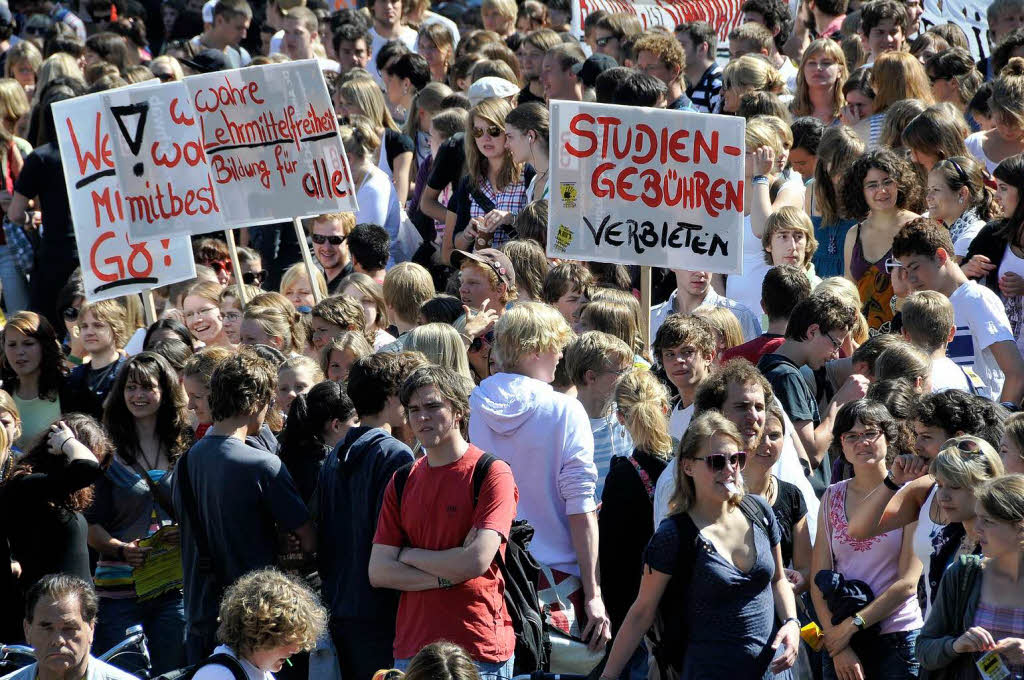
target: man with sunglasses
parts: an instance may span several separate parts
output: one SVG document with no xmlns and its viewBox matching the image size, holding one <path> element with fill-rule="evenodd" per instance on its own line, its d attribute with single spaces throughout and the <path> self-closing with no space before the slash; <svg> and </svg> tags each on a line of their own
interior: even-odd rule
<svg viewBox="0 0 1024 680">
<path fill-rule="evenodd" d="M 242 281 L 245 285 L 250 285 L 260 288 L 265 280 L 267 273 L 262 266 L 262 259 L 258 252 L 250 248 L 241 246 L 237 249 Z"/>
<path fill-rule="evenodd" d="M 758 367 L 768 380 L 784 411 L 791 421 L 813 471 L 819 469 L 825 459 L 832 437 L 833 420 L 840 407 L 847 402 L 864 397 L 869 382 L 863 375 L 852 375 L 836 393 L 824 413 L 820 412 L 815 394 L 801 370 L 806 366 L 811 372 L 823 368 L 828 361 L 837 357 L 855 321 L 857 310 L 838 297 L 830 293 L 814 294 L 796 305 L 790 317 L 783 344 L 773 353 L 763 355 L 758 363 Z"/>
<path fill-rule="evenodd" d="M 320 215 L 313 220 L 311 237 L 316 258 L 324 272 L 329 295 L 334 295 L 340 292 L 339 286 L 342 279 L 352 271 L 349 252 L 345 244 L 345 239 L 355 226 L 355 216 L 351 213 L 330 213 Z"/>
</svg>

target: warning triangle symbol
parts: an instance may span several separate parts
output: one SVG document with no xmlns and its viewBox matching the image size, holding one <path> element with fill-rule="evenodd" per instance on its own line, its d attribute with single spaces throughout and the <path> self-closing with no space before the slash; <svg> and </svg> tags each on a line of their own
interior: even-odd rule
<svg viewBox="0 0 1024 680">
<path fill-rule="evenodd" d="M 142 145 L 144 129 L 148 113 L 149 102 L 141 102 L 122 106 L 111 106 L 110 110 L 124 139 L 133 155 L 138 155 Z M 136 115 L 134 132 L 129 132 L 128 126 Z"/>
</svg>

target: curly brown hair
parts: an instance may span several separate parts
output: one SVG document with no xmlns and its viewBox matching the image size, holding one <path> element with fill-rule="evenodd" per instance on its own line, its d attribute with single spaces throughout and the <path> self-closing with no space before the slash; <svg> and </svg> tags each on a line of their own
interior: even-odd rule
<svg viewBox="0 0 1024 680">
<path fill-rule="evenodd" d="M 840 189 L 840 196 L 846 211 L 851 217 L 862 220 L 868 216 L 870 210 L 864 195 L 864 180 L 869 170 L 876 169 L 886 173 L 896 182 L 898 191 L 896 202 L 897 208 L 917 211 L 922 201 L 922 193 L 918 178 L 908 162 L 891 150 L 883 148 L 879 148 L 864 154 L 853 163 L 843 177 Z"/>
<path fill-rule="evenodd" d="M 316 596 L 307 586 L 275 569 L 267 568 L 250 572 L 242 576 L 227 589 L 220 604 L 217 639 L 241 656 L 260 650 L 296 645 L 307 651 L 313 648 L 327 626 L 327 613 Z"/>
</svg>

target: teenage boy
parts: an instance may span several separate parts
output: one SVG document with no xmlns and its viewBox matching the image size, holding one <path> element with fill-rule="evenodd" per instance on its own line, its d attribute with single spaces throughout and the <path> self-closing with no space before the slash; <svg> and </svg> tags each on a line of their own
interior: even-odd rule
<svg viewBox="0 0 1024 680">
<path fill-rule="evenodd" d="M 701 317 L 673 314 L 667 318 L 658 330 L 653 344 L 654 356 L 669 380 L 679 393 L 679 398 L 673 407 L 670 415 L 669 430 L 671 436 L 681 441 L 693 415 L 695 394 L 699 386 L 709 373 L 714 362 L 716 345 L 714 329 L 708 321 Z"/>
<path fill-rule="evenodd" d="M 180 522 L 186 620 L 185 636 L 187 663 L 194 664 L 208 656 L 216 645 L 218 608 L 223 590 L 245 572 L 274 565 L 279 551 L 279 530 L 293 532 L 298 538 L 304 553 L 315 552 L 316 535 L 304 503 L 292 479 L 278 456 L 246 444 L 246 437 L 258 435 L 276 391 L 277 368 L 245 347 L 214 369 L 210 384 L 209 403 L 214 425 L 176 463 L 172 492 L 175 510 Z"/>
<path fill-rule="evenodd" d="M 575 262 L 565 262 L 552 267 L 547 274 L 543 283 L 541 295 L 544 302 L 556 308 L 570 326 L 577 320 L 583 298 L 586 290 L 593 282 L 593 276 L 589 269 L 581 263 Z"/>
<path fill-rule="evenodd" d="M 1024 395 L 1024 360 L 1015 342 L 1003 303 L 991 290 L 967 278 L 956 263 L 948 230 L 933 219 L 919 218 L 906 224 L 894 238 L 893 255 L 906 271 L 910 288 L 915 291 L 932 290 L 947 296 L 953 308 L 956 331 L 947 348 L 947 355 L 956 363 L 970 367 L 984 382 L 993 396 L 998 394 L 1000 402 L 1019 403 Z"/>
<path fill-rule="evenodd" d="M 577 396 L 587 413 L 594 438 L 594 460 L 598 473 L 596 497 L 602 498 L 604 480 L 608 473 L 613 456 L 630 456 L 633 449 L 633 442 L 627 430 L 617 419 L 612 398 L 617 380 L 632 367 L 634 354 L 626 343 L 611 335 L 598 331 L 589 331 L 579 336 L 566 347 L 564 360 L 569 377 L 576 388 Z"/>
<path fill-rule="evenodd" d="M 340 282 L 345 276 L 353 271 L 350 255 L 345 240 L 355 227 L 355 217 L 353 213 L 330 213 L 317 216 L 313 221 L 311 228 L 311 238 L 315 255 L 325 275 L 329 296 L 340 293 Z"/>
<path fill-rule="evenodd" d="M 895 0 L 872 0 L 861 7 L 861 18 L 860 31 L 867 53 L 867 63 L 873 63 L 882 53 L 903 51 L 908 36 L 908 14 L 905 6 Z"/>
<path fill-rule="evenodd" d="M 319 352 L 333 339 L 348 331 L 355 331 L 365 335 L 365 318 L 361 305 L 353 299 L 343 295 L 335 295 L 322 300 L 313 307 L 310 313 L 311 321 L 311 342 L 315 350 Z M 372 346 L 372 339 L 367 339 L 368 343 Z"/>
<path fill-rule="evenodd" d="M 376 588 L 390 588 L 401 592 L 394 646 L 395 667 L 404 672 L 413 656 L 422 648 L 441 639 L 456 643 L 472 658 L 482 678 L 496 680 L 513 676 L 515 633 L 504 599 L 504 580 L 495 557 L 504 551 L 516 512 L 518 493 L 509 464 L 499 460 L 492 461 L 475 497 L 474 472 L 484 452 L 464 439 L 461 431 L 469 412 L 469 387 L 463 377 L 447 367 L 432 366 L 417 369 L 404 381 L 399 396 L 413 433 L 421 443 L 425 454 L 409 468 L 399 498 L 399 472 L 386 488 L 369 562 L 369 582 Z"/>
<path fill-rule="evenodd" d="M 390 240 L 387 232 L 382 226 L 371 224 L 358 224 L 352 230 L 346 240 L 349 252 L 352 259 L 353 271 L 366 274 L 379 284 L 383 284 L 386 273 L 386 267 L 390 257 Z"/>
<path fill-rule="evenodd" d="M 741 345 L 724 351 L 721 358 L 723 364 L 734 358 L 743 358 L 756 365 L 762 355 L 773 352 L 782 345 L 790 316 L 796 304 L 808 297 L 811 291 L 810 281 L 805 270 L 794 265 L 780 265 L 769 270 L 762 283 L 761 307 L 767 317 L 768 327 L 765 333 Z"/>
<path fill-rule="evenodd" d="M 516 297 L 515 272 L 511 262 L 507 256 L 498 249 L 486 248 L 471 253 L 457 250 L 453 252 L 451 258 L 452 266 L 459 270 L 459 296 L 464 306 L 471 310 L 483 310 L 485 301 L 488 309 L 499 315 L 504 314 L 507 304 Z"/>
<path fill-rule="evenodd" d="M 250 55 L 240 44 L 245 38 L 252 19 L 252 10 L 246 0 L 218 0 L 213 8 L 213 20 L 202 33 L 191 40 L 192 45 L 200 51 L 209 48 L 223 52 L 230 68 L 247 67 L 251 61 Z"/>
<path fill-rule="evenodd" d="M 856 310 L 831 293 L 812 294 L 795 306 L 789 321 L 783 344 L 773 353 L 763 355 L 757 365 L 768 380 L 791 422 L 814 471 L 820 468 L 831 443 L 833 422 L 840 407 L 848 401 L 864 397 L 868 381 L 862 376 L 852 375 L 837 392 L 823 414 L 819 411 L 817 400 L 801 370 L 805 366 L 814 371 L 823 367 L 828 360 L 836 358 L 854 323 Z"/>
<path fill-rule="evenodd" d="M 371 56 L 366 68 L 378 83 L 382 83 L 382 75 L 378 70 L 376 62 L 377 54 L 386 43 L 393 40 L 400 40 L 412 52 L 416 51 L 417 34 L 415 30 L 404 24 L 403 19 L 404 4 L 402 0 L 373 0 L 369 5 L 373 24 L 369 32 L 371 39 Z"/>
<path fill-rule="evenodd" d="M 958 365 L 947 356 L 947 344 L 955 337 L 956 331 L 953 306 L 945 295 L 935 291 L 918 291 L 907 296 L 901 309 L 903 337 L 931 357 L 931 386 L 933 392 L 955 389 L 981 396 L 991 398 L 987 387 L 978 375 L 969 367 Z"/>
<path fill-rule="evenodd" d="M 543 61 L 546 51 L 562 42 L 557 33 L 547 28 L 541 28 L 525 35 L 517 51 L 517 56 L 521 64 L 522 78 L 526 84 L 520 92 L 518 99 L 519 104 L 527 103 L 533 101 L 544 103 L 544 87 L 540 80 Z"/>
<path fill-rule="evenodd" d="M 547 101 L 561 100 L 568 101 L 584 101 L 585 88 L 582 78 L 575 73 L 574 68 L 583 63 L 586 58 L 581 48 L 571 43 L 562 43 L 551 48 L 547 51 L 542 62 L 541 79 Z"/>
<path fill-rule="evenodd" d="M 796 82 L 799 70 L 794 62 L 781 52 L 794 26 L 788 3 L 780 0 L 746 0 L 741 7 L 743 14 L 743 21 L 761 24 L 771 33 L 772 39 L 767 56 L 780 75 L 786 82 L 791 92 L 796 92 Z"/>
<path fill-rule="evenodd" d="M 676 288 L 666 302 L 651 308 L 650 337 L 655 338 L 659 328 L 670 315 L 677 314 L 690 315 L 701 306 L 726 308 L 736 316 L 742 328 L 745 342 L 760 336 L 762 331 L 759 319 L 748 307 L 717 293 L 711 285 L 712 276 L 711 272 L 683 270 L 672 270 L 676 280 Z"/>
<path fill-rule="evenodd" d="M 410 331 L 419 325 L 419 310 L 424 303 L 434 297 L 435 291 L 433 280 L 429 272 L 421 265 L 411 262 L 402 262 L 388 271 L 383 284 L 383 295 L 389 318 L 397 330 L 396 340 L 383 347 L 380 351 L 389 351 L 398 352 L 403 351 Z"/>
<path fill-rule="evenodd" d="M 356 360 L 350 371 L 346 389 L 360 420 L 328 456 L 321 469 L 316 500 L 318 534 L 322 543 L 318 558 L 323 600 L 330 612 L 330 630 L 337 652 L 342 676 L 348 678 L 370 678 L 378 670 L 392 665 L 398 598 L 394 591 L 375 588 L 369 580 L 368 569 L 373 541 L 385 491 L 395 471 L 413 460 L 411 450 L 391 432 L 405 426 L 405 415 L 398 394 L 403 381 L 416 367 L 405 354 L 379 353 Z"/>
<path fill-rule="evenodd" d="M 478 447 L 509 463 L 521 492 L 519 515 L 530 520 L 536 530 L 530 551 L 544 567 L 545 579 L 549 581 L 541 597 L 563 615 L 549 620 L 562 634 L 588 643 L 592 652 L 602 650 L 610 637 L 610 623 L 606 614 L 597 577 L 598 542 L 595 493 L 597 474 L 593 459 L 594 442 L 586 411 L 578 400 L 555 392 L 550 385 L 563 350 L 573 333 L 558 311 L 542 303 L 529 302 L 514 306 L 496 321 L 493 354 L 499 372 L 483 380 L 471 396 L 470 439 Z M 571 597 L 583 607 L 572 605 Z"/>
<path fill-rule="evenodd" d="M 685 56 L 685 78 L 688 85 L 686 93 L 697 110 L 706 113 L 716 112 L 719 106 L 723 84 L 723 70 L 716 60 L 718 38 L 716 29 L 706 21 L 694 21 L 679 25 L 676 29 L 675 36 L 683 48 Z"/>
<path fill-rule="evenodd" d="M 316 59 L 324 72 L 340 73 L 340 64 L 332 59 L 316 57 L 317 48 L 323 49 L 317 16 L 308 7 L 297 7 L 283 14 L 283 28 L 285 35 L 282 46 L 283 52 L 293 60 Z"/>
<path fill-rule="evenodd" d="M 636 69 L 663 82 L 667 89 L 666 93 L 667 109 L 672 110 L 697 111 L 685 91 L 684 75 L 686 68 L 686 58 L 682 47 L 675 38 L 666 34 L 652 31 L 643 34 L 634 42 L 633 51 L 637 56 Z"/>
</svg>

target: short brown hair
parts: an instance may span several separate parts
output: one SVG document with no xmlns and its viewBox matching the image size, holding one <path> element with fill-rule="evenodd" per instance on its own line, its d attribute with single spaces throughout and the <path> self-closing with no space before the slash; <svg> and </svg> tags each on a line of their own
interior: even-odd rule
<svg viewBox="0 0 1024 680">
<path fill-rule="evenodd" d="M 712 372 L 700 385 L 696 392 L 694 400 L 694 415 L 711 410 L 719 411 L 724 407 L 730 384 L 747 385 L 759 385 L 764 392 L 766 404 L 771 403 L 773 396 L 773 391 L 771 385 L 765 377 L 755 366 L 745 359 L 737 358 L 731 360 Z"/>
<path fill-rule="evenodd" d="M 366 335 L 365 318 L 362 307 L 358 302 L 351 298 L 341 295 L 334 295 L 322 300 L 311 309 L 311 317 L 320 318 L 327 322 L 338 326 L 346 330 L 355 330 Z M 372 346 L 373 338 L 367 338 Z"/>
<path fill-rule="evenodd" d="M 419 389 L 432 386 L 437 388 L 443 398 L 450 402 L 456 415 L 461 416 L 464 421 L 469 415 L 469 395 L 472 388 L 472 382 L 451 368 L 437 365 L 430 365 L 414 369 L 403 382 L 399 391 L 399 399 L 407 411 L 413 394 Z"/>
<path fill-rule="evenodd" d="M 954 310 L 947 296 L 935 291 L 919 291 L 913 293 L 906 298 L 901 309 L 904 330 L 913 344 L 930 353 L 940 349 L 947 344 L 950 330 L 954 323 Z"/>
<path fill-rule="evenodd" d="M 396 265 L 387 272 L 383 284 L 383 295 L 386 305 L 390 307 L 401 320 L 407 323 L 415 323 L 418 319 L 420 306 L 435 295 L 435 287 L 430 273 L 422 266 L 413 262 L 403 262 Z"/>
<path fill-rule="evenodd" d="M 685 344 L 692 345 L 705 356 L 714 354 L 716 347 L 714 327 L 705 319 L 694 316 L 675 313 L 667 317 L 657 331 L 653 344 L 656 359 L 660 364 L 662 352 L 667 349 Z"/>
<path fill-rule="evenodd" d="M 242 346 L 238 353 L 222 362 L 214 371 L 211 378 L 209 400 L 213 421 L 222 421 L 241 415 L 253 415 L 271 402 L 274 396 L 277 380 L 277 368 L 248 348 Z"/>
<path fill-rule="evenodd" d="M 593 275 L 587 267 L 577 262 L 564 262 L 550 269 L 545 277 L 541 292 L 544 303 L 556 303 L 561 297 L 570 292 L 577 291 L 582 294 L 593 282 Z"/>
<path fill-rule="evenodd" d="M 786 339 L 801 342 L 807 340 L 807 333 L 810 325 L 818 325 L 821 332 L 826 333 L 839 328 L 848 331 L 853 328 L 859 310 L 845 302 L 842 298 L 829 292 L 813 293 L 806 299 L 797 304 L 792 313 L 785 335 Z"/>
<path fill-rule="evenodd" d="M 599 331 L 588 331 L 574 339 L 564 350 L 564 359 L 568 375 L 573 384 L 578 387 L 583 386 L 585 373 L 589 370 L 597 371 L 610 367 L 618 367 L 632 362 L 634 354 L 632 348 L 620 339 L 610 334 Z"/>
</svg>

